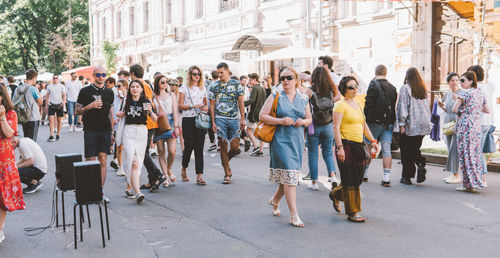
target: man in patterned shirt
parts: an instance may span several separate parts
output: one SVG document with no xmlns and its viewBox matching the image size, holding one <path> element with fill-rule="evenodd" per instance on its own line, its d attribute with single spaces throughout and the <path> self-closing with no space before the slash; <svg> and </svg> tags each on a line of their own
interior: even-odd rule
<svg viewBox="0 0 500 258">
<path fill-rule="evenodd" d="M 217 133 L 219 141 L 221 161 L 225 171 L 225 175 L 222 184 L 231 184 L 232 173 L 229 165 L 229 160 L 240 152 L 239 143 L 240 128 L 245 128 L 244 103 L 244 87 L 240 84 L 238 80 L 230 79 L 230 72 L 227 63 L 221 63 L 217 65 L 217 70 L 220 80 L 213 83 L 209 90 L 210 112 L 212 126 L 212 130 Z M 230 143 L 230 149 L 228 152 L 228 140 Z"/>
</svg>

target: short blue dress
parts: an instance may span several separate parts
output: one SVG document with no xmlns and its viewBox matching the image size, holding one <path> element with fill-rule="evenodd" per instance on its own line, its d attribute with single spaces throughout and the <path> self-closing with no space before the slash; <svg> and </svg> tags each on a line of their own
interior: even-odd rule
<svg viewBox="0 0 500 258">
<path fill-rule="evenodd" d="M 278 125 L 275 132 L 274 137 L 270 145 L 270 166 L 269 181 L 287 185 L 297 185 L 300 177 L 300 171 L 302 167 L 302 158 L 305 145 L 304 140 L 304 128 L 291 126 Z M 295 121 L 300 118 L 304 120 L 306 113 L 306 107 L 308 104 L 308 97 L 304 94 L 297 92 L 292 104 L 289 99 L 282 90 L 279 96 L 277 114 L 278 118 L 290 117 Z M 272 94 L 276 97 L 276 92 Z"/>
</svg>

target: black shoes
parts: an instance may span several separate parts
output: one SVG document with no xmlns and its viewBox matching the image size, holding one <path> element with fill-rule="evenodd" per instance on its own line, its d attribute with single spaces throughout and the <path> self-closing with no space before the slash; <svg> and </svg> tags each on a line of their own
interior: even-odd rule
<svg viewBox="0 0 500 258">
<path fill-rule="evenodd" d="M 246 140 L 244 146 L 244 151 L 247 152 L 249 151 L 251 143 L 250 145 L 250 141 Z"/>
<path fill-rule="evenodd" d="M 41 181 L 38 181 L 37 184 L 34 184 L 30 185 L 23 189 L 23 193 L 28 194 L 34 193 L 43 185 Z"/>
<path fill-rule="evenodd" d="M 50 136 L 47 141 L 50 142 L 54 142 L 54 137 L 52 136 Z"/>
<path fill-rule="evenodd" d="M 403 184 L 408 185 L 412 185 L 411 179 L 407 179 L 402 177 L 400 180 L 400 183 Z"/>
<path fill-rule="evenodd" d="M 386 187 L 390 187 L 390 181 L 383 181 L 382 179 L 381 184 L 382 186 Z"/>
<path fill-rule="evenodd" d="M 416 163 L 418 167 L 417 172 L 417 183 L 421 183 L 425 181 L 426 179 L 426 167 L 425 169 L 426 162 L 426 158 L 424 157 L 420 157 L 422 158 L 417 159 Z"/>
<path fill-rule="evenodd" d="M 56 135 L 56 138 L 55 138 L 57 142 L 60 138 L 60 136 L 58 135 Z"/>
</svg>

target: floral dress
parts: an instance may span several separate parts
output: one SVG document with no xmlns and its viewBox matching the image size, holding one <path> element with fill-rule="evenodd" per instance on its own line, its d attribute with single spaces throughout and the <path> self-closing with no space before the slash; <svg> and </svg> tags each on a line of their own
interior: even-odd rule
<svg viewBox="0 0 500 258">
<path fill-rule="evenodd" d="M 25 203 L 23 197 L 21 184 L 17 167 L 16 168 L 15 154 L 15 150 L 12 145 L 11 138 L 6 138 L 0 132 L 0 209 L 11 211 L 25 208 Z M 11 109 L 6 115 L 7 122 L 14 131 L 17 132 L 17 114 Z"/>
<path fill-rule="evenodd" d="M 481 146 L 481 131 L 480 114 L 483 106 L 486 102 L 484 97 L 479 89 L 467 89 L 460 92 L 458 98 L 462 100 L 463 102 L 458 111 L 460 115 L 457 124 L 457 131 L 458 153 L 460 160 L 460 166 L 463 173 L 463 187 L 468 188 L 478 189 L 482 188 L 482 165 L 480 157 L 482 153 L 480 146 Z"/>
<path fill-rule="evenodd" d="M 304 127 L 277 125 L 273 139 L 270 145 L 270 168 L 269 181 L 287 185 L 297 185 L 300 177 L 300 170 L 302 167 L 302 158 L 305 145 L 304 140 Z M 308 105 L 308 96 L 297 91 L 293 104 L 282 90 L 278 98 L 277 117 L 280 118 L 289 117 L 296 121 L 300 118 L 304 120 L 306 112 L 306 105 Z"/>
</svg>

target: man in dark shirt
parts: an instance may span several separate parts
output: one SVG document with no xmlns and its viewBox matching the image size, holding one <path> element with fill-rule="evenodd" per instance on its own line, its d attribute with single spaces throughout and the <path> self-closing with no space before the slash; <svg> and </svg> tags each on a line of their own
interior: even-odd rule
<svg viewBox="0 0 500 258">
<path fill-rule="evenodd" d="M 15 80 L 13 76 L 9 76 L 8 75 L 7 80 L 9 84 L 8 87 L 10 88 L 12 93 L 11 96 L 11 100 L 13 96 L 15 91 L 18 86 L 15 84 Z"/>
<path fill-rule="evenodd" d="M 79 93 L 75 111 L 77 115 L 82 115 L 84 135 L 84 147 L 85 157 L 86 161 L 95 160 L 97 156 L 101 166 L 102 187 L 104 186 L 106 175 L 106 162 L 110 149 L 112 138 L 112 120 L 111 116 L 112 112 L 112 106 L 114 99 L 114 94 L 112 90 L 107 88 L 104 83 L 106 78 L 106 69 L 101 66 L 96 66 L 93 71 L 93 75 L 94 83 L 81 89 Z M 104 198 L 108 203 L 109 201 L 105 196 Z"/>
<path fill-rule="evenodd" d="M 366 121 L 374 138 L 378 140 L 382 145 L 383 163 L 384 175 L 381 184 L 387 188 L 390 184 L 390 175 L 392 160 L 390 147 L 392 139 L 393 125 L 395 121 L 395 108 L 397 97 L 397 89 L 390 83 L 386 80 L 387 68 L 383 65 L 378 65 L 375 70 L 375 78 L 370 83 L 368 88 L 364 110 Z M 366 169 L 364 178 L 367 180 L 367 169 Z"/>
<path fill-rule="evenodd" d="M 249 81 L 248 85 L 252 88 L 249 99 L 244 102 L 245 106 L 250 106 L 250 110 L 247 116 L 248 120 L 246 130 L 247 134 L 251 141 L 254 147 L 254 149 L 251 155 L 260 156 L 263 154 L 263 141 L 260 142 L 260 147 L 257 147 L 257 142 L 253 132 L 257 126 L 257 124 L 259 121 L 259 115 L 260 111 L 266 100 L 266 92 L 264 88 L 259 84 L 259 76 L 255 73 L 249 74 Z"/>
</svg>

